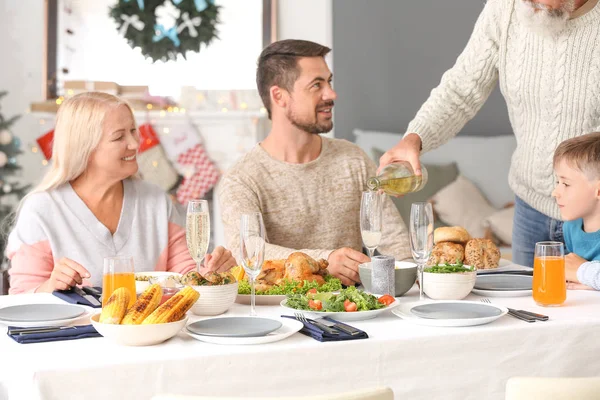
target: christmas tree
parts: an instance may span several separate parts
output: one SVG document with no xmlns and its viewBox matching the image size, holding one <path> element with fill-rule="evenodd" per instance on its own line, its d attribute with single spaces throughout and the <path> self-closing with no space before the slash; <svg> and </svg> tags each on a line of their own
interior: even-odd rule
<svg viewBox="0 0 600 400">
<path fill-rule="evenodd" d="M 18 200 L 24 196 L 30 185 L 22 185 L 13 178 L 21 168 L 17 163 L 17 155 L 21 154 L 20 147 L 21 143 L 19 138 L 15 137 L 10 130 L 11 126 L 15 123 L 19 116 L 14 116 L 6 120 L 2 113 L 0 104 L 0 220 L 2 220 L 11 213 Z M 0 92 L 0 103 L 7 94 L 7 92 Z"/>
</svg>

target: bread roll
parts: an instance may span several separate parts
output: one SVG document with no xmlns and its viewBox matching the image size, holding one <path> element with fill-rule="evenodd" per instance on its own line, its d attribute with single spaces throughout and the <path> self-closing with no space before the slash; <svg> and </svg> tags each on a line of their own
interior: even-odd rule
<svg viewBox="0 0 600 400">
<path fill-rule="evenodd" d="M 434 243 L 449 242 L 465 244 L 471 239 L 471 237 L 465 228 L 458 226 L 454 226 L 452 227 L 442 227 L 435 229 L 434 234 Z"/>
<path fill-rule="evenodd" d="M 472 266 L 474 266 L 479 269 L 489 269 L 498 267 L 501 254 L 496 245 L 490 239 L 472 239 L 465 245 L 465 264 Z"/>
<path fill-rule="evenodd" d="M 460 244 L 448 242 L 442 242 L 435 245 L 433 249 L 432 253 L 428 261 L 428 265 L 431 266 L 448 263 L 453 264 L 463 262 L 464 258 L 464 247 Z"/>
</svg>

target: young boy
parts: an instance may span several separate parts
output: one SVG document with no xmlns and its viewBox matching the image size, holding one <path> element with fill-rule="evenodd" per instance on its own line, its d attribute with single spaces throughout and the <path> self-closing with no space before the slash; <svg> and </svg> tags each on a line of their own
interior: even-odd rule
<svg viewBox="0 0 600 400">
<path fill-rule="evenodd" d="M 571 253 L 565 257 L 566 278 L 570 283 L 569 288 L 600 290 L 600 132 L 596 132 L 566 140 L 559 145 L 555 152 L 553 162 L 555 173 L 558 179 L 557 184 L 552 194 L 556 198 L 564 223 L 563 228 L 566 250 Z"/>
</svg>

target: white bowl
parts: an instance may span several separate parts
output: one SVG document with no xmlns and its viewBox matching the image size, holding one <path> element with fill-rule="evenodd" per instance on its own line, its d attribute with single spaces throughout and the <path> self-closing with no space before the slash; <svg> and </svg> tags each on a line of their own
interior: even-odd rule
<svg viewBox="0 0 600 400">
<path fill-rule="evenodd" d="M 180 277 L 183 275 L 175 272 L 161 271 L 149 271 L 145 272 L 135 272 L 136 282 L 135 280 L 136 288 L 136 293 L 141 293 L 145 291 L 149 285 L 149 281 L 138 281 L 137 278 L 141 276 L 154 277 L 158 277 L 175 276 Z"/>
<path fill-rule="evenodd" d="M 99 323 L 100 312 L 90 318 L 93 326 L 103 337 L 117 344 L 128 346 L 145 346 L 159 344 L 175 336 L 185 326 L 188 319 L 187 315 L 182 319 L 175 322 L 159 324 L 135 325 L 122 325 Z"/>
<path fill-rule="evenodd" d="M 227 285 L 201 286 L 191 286 L 192 288 L 200 293 L 200 297 L 192 307 L 191 310 L 193 314 L 204 316 L 213 316 L 222 314 L 228 310 L 233 304 L 235 302 L 238 290 L 238 281 Z"/>
<path fill-rule="evenodd" d="M 460 300 L 465 298 L 471 291 L 474 287 L 477 276 L 475 270 L 471 272 L 455 273 L 433 273 L 423 272 L 423 289 L 426 295 L 432 299 L 437 300 Z"/>
</svg>

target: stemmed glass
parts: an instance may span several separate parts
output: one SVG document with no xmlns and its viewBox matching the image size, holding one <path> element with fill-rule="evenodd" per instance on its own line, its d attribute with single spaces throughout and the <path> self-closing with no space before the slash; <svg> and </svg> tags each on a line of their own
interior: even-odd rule
<svg viewBox="0 0 600 400">
<path fill-rule="evenodd" d="M 197 264 L 197 270 L 200 270 L 201 264 L 206 255 L 208 249 L 210 238 L 210 219 L 208 207 L 208 202 L 205 200 L 190 200 L 187 207 L 186 232 L 186 241 L 189 252 L 191 256 Z"/>
<path fill-rule="evenodd" d="M 251 289 L 251 309 L 250 316 L 256 316 L 255 303 L 255 280 L 261 270 L 264 259 L 265 239 L 265 231 L 262 214 L 258 212 L 254 213 L 242 214 L 240 224 L 240 247 L 242 263 L 244 269 L 249 278 Z"/>
<path fill-rule="evenodd" d="M 423 269 L 430 256 L 433 249 L 434 234 L 434 225 L 432 207 L 430 203 L 424 202 L 420 202 L 411 204 L 411 211 L 409 231 L 410 242 L 413 258 L 418 265 L 420 294 L 420 301 L 424 300 L 423 289 L 424 289 L 423 276 Z"/>
<path fill-rule="evenodd" d="M 382 195 L 374 191 L 364 191 L 362 195 L 360 213 L 360 225 L 362 240 L 369 253 L 369 257 L 373 257 L 375 250 L 380 243 L 382 232 Z"/>
</svg>

